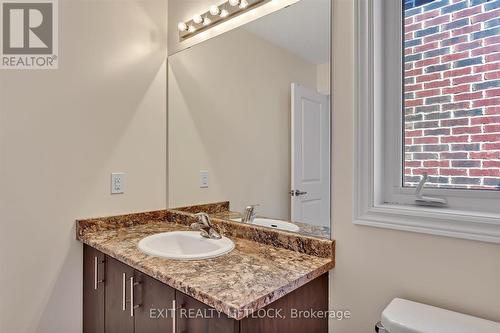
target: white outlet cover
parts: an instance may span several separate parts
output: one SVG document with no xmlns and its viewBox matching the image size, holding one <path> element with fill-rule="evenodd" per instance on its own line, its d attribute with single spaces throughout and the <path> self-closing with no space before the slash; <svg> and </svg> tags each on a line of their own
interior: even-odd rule
<svg viewBox="0 0 500 333">
<path fill-rule="evenodd" d="M 200 173 L 200 188 L 208 188 L 209 186 L 209 175 L 208 171 L 204 170 L 201 170 Z"/>
<path fill-rule="evenodd" d="M 125 191 L 125 173 L 112 173 L 111 176 L 111 194 L 123 194 Z"/>
</svg>

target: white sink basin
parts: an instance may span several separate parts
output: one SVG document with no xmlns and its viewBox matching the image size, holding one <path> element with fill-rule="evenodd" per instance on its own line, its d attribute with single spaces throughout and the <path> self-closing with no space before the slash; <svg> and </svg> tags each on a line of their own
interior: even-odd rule
<svg viewBox="0 0 500 333">
<path fill-rule="evenodd" d="M 171 259 L 180 260 L 196 260 L 214 258 L 225 254 L 234 249 L 234 243 L 226 237 L 222 237 L 222 239 L 210 239 L 202 237 L 199 231 L 175 231 L 156 234 L 143 238 L 138 244 L 139 249 L 143 252 L 149 255 Z"/>
<path fill-rule="evenodd" d="M 255 218 L 253 222 L 251 224 L 262 226 L 270 228 L 277 229 L 294 232 L 298 232 L 300 229 L 297 225 L 285 221 L 265 218 Z M 234 221 L 241 222 L 241 218 L 237 218 L 239 219 L 233 219 Z"/>
</svg>

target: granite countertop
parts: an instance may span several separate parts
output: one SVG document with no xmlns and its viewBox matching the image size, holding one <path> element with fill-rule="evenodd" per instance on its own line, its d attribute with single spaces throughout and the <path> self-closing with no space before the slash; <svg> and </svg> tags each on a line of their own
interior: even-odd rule
<svg viewBox="0 0 500 333">
<path fill-rule="evenodd" d="M 178 261 L 149 256 L 139 251 L 137 244 L 142 238 L 156 233 L 183 230 L 190 230 L 185 221 L 177 223 L 167 221 L 168 217 L 172 218 L 168 211 L 139 214 L 133 214 L 116 217 L 77 221 L 77 238 L 84 243 L 210 306 L 238 320 L 267 305 L 328 271 L 334 267 L 333 251 L 329 256 L 323 257 L 300 252 L 273 245 L 258 242 L 225 234 L 235 242 L 235 249 L 229 253 L 217 258 L 193 261 Z"/>
</svg>

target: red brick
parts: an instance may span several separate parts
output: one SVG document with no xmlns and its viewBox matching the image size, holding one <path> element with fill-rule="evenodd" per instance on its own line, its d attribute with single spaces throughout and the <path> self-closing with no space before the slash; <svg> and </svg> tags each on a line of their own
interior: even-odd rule
<svg viewBox="0 0 500 333">
<path fill-rule="evenodd" d="M 490 176 L 494 177 L 496 176 L 500 176 L 500 169 L 469 169 L 469 175 L 472 176 Z"/>
<path fill-rule="evenodd" d="M 422 28 L 422 24 L 421 22 L 405 26 L 405 32 L 410 32 L 423 29 Z"/>
<path fill-rule="evenodd" d="M 424 97 L 435 96 L 440 94 L 440 90 L 438 89 L 432 89 L 428 90 L 424 90 L 416 92 L 416 97 L 419 98 Z"/>
<path fill-rule="evenodd" d="M 441 57 L 441 62 L 444 63 L 457 60 L 463 59 L 469 57 L 469 53 L 468 51 L 464 51 L 466 52 L 448 54 Z"/>
<path fill-rule="evenodd" d="M 453 13 L 453 20 L 455 20 L 466 17 L 471 16 L 476 14 L 481 13 L 481 6 L 477 6 L 470 8 L 466 9 Z"/>
<path fill-rule="evenodd" d="M 500 53 L 493 53 L 495 54 L 486 55 L 485 59 L 487 63 L 492 62 L 500 61 Z M 500 44 L 498 46 L 500 49 Z"/>
<path fill-rule="evenodd" d="M 442 136 L 441 139 L 441 143 L 459 143 L 468 142 L 469 136 L 467 135 L 463 135 L 459 136 L 456 135 L 452 136 Z"/>
<path fill-rule="evenodd" d="M 423 99 L 417 99 L 413 100 L 405 100 L 404 102 L 404 106 L 407 107 L 413 107 L 423 105 Z"/>
<path fill-rule="evenodd" d="M 479 99 L 483 98 L 483 94 L 481 90 L 480 92 L 470 93 L 455 95 L 454 97 L 454 101 L 467 101 Z"/>
<path fill-rule="evenodd" d="M 484 40 L 484 45 L 486 45 L 486 46 L 500 43 L 500 35 L 496 35 L 494 36 L 489 37 L 485 39 Z"/>
<path fill-rule="evenodd" d="M 409 55 L 414 53 L 413 48 L 406 48 L 404 51 L 404 55 Z"/>
<path fill-rule="evenodd" d="M 474 23 L 479 22 L 483 22 L 491 19 L 496 18 L 500 16 L 500 9 L 496 9 L 498 10 L 489 11 L 485 13 L 476 15 L 471 18 L 471 22 Z"/>
<path fill-rule="evenodd" d="M 473 101 L 473 107 L 479 107 L 486 106 L 499 105 L 500 103 L 500 98 L 492 98 L 490 99 L 482 99 Z"/>
<path fill-rule="evenodd" d="M 488 124 L 496 123 L 500 123 L 500 116 L 489 116 L 485 117 L 476 117 L 471 119 L 471 125 Z"/>
<path fill-rule="evenodd" d="M 450 162 L 447 160 L 432 160 L 428 161 L 423 161 L 424 167 L 428 167 L 432 168 L 437 167 L 449 167 Z"/>
<path fill-rule="evenodd" d="M 456 29 L 452 31 L 452 35 L 453 37 L 471 33 L 474 32 L 480 31 L 481 29 L 481 23 L 479 23 L 472 25 L 468 25 L 464 27 Z"/>
<path fill-rule="evenodd" d="M 432 26 L 440 25 L 441 24 L 450 22 L 450 15 L 442 15 L 444 16 L 439 16 L 432 19 L 426 20 L 424 23 L 424 27 L 426 28 Z"/>
<path fill-rule="evenodd" d="M 439 142 L 439 138 L 437 137 L 422 137 L 420 138 L 414 138 L 414 144 L 436 144 Z"/>
<path fill-rule="evenodd" d="M 472 52 L 471 50 L 472 56 L 476 56 L 480 55 L 493 53 L 498 52 L 500 52 L 500 44 L 495 44 L 497 45 L 493 45 L 480 48 L 472 50 Z"/>
<path fill-rule="evenodd" d="M 429 89 L 433 88 L 446 87 L 450 86 L 450 80 L 448 79 L 444 79 L 446 80 L 440 80 L 428 82 L 424 83 L 424 89 Z"/>
<path fill-rule="evenodd" d="M 471 67 L 465 67 L 463 68 L 446 71 L 444 73 L 444 77 L 450 77 L 461 76 L 471 74 Z"/>
<path fill-rule="evenodd" d="M 431 35 L 424 37 L 424 43 L 426 43 L 438 40 L 446 39 L 450 37 L 450 32 L 448 31 L 444 32 Z"/>
<path fill-rule="evenodd" d="M 412 131 L 405 131 L 405 137 L 421 137 L 423 135 L 423 131 L 421 130 L 414 130 Z"/>
<path fill-rule="evenodd" d="M 417 68 L 419 69 L 414 69 L 405 71 L 405 77 L 410 77 L 420 75 L 423 73 L 422 68 Z"/>
<path fill-rule="evenodd" d="M 468 92 L 470 91 L 470 84 L 464 84 L 466 85 L 461 85 L 455 86 L 448 88 L 444 88 L 443 90 L 443 94 L 456 94 Z"/>
<path fill-rule="evenodd" d="M 440 169 L 440 175 L 447 176 L 454 176 L 467 175 L 467 170 L 465 169 Z"/>
<path fill-rule="evenodd" d="M 489 115 L 493 115 L 500 114 L 500 107 L 488 107 L 486 110 L 486 114 Z"/>
<path fill-rule="evenodd" d="M 484 74 L 485 81 L 486 80 L 500 79 L 500 71 L 496 71 L 492 72 L 489 72 Z"/>
<path fill-rule="evenodd" d="M 470 155 L 469 155 L 471 159 L 481 159 L 485 160 L 496 159 L 500 159 L 500 153 L 499 151 L 487 152 L 489 151 L 485 151 L 483 152 L 470 152 Z"/>
<path fill-rule="evenodd" d="M 500 132 L 500 124 L 492 124 L 490 125 L 485 125 L 483 131 L 485 133 L 496 133 Z"/>
<path fill-rule="evenodd" d="M 426 82 L 436 80 L 441 79 L 441 73 L 433 73 L 425 75 L 417 76 L 416 81 L 418 83 L 422 82 Z"/>
<path fill-rule="evenodd" d="M 481 164 L 483 164 L 483 167 L 487 168 L 489 167 L 500 168 L 500 161 L 485 161 Z M 499 169 L 498 171 L 500 171 Z"/>
<path fill-rule="evenodd" d="M 412 32 L 407 32 L 409 33 L 405 33 L 405 41 L 408 41 L 414 39 L 413 36 L 414 33 Z"/>
<path fill-rule="evenodd" d="M 495 142 L 497 143 L 486 143 L 482 144 L 482 150 L 500 150 L 500 142 Z"/>
<path fill-rule="evenodd" d="M 405 166 L 408 167 L 421 167 L 422 163 L 422 161 L 405 161 Z"/>
<path fill-rule="evenodd" d="M 413 144 L 413 140 L 410 138 L 405 138 L 405 145 L 411 145 Z"/>
<path fill-rule="evenodd" d="M 500 141 L 500 134 L 484 134 L 482 135 L 472 135 L 471 138 L 471 142 L 496 142 Z"/>
<path fill-rule="evenodd" d="M 477 82 L 482 81 L 482 74 L 477 74 L 473 75 L 465 76 L 458 77 L 453 79 L 453 84 L 456 85 L 466 83 Z"/>
<path fill-rule="evenodd" d="M 414 16 L 405 18 L 404 26 L 409 25 L 413 23 L 413 17 Z"/>
<path fill-rule="evenodd" d="M 424 67 L 432 65 L 439 64 L 440 62 L 440 58 L 438 57 L 434 57 L 436 58 L 431 58 L 417 61 L 416 63 L 415 61 L 415 67 L 417 68 Z"/>
<path fill-rule="evenodd" d="M 425 44 L 418 46 L 415 47 L 415 53 L 419 53 L 430 50 L 439 48 L 439 44 L 436 40 L 435 42 L 433 42 Z"/>
<path fill-rule="evenodd" d="M 496 62 L 498 63 L 490 63 L 482 65 L 476 66 L 474 68 L 474 73 L 486 72 L 491 71 L 500 70 L 500 62 Z"/>
<path fill-rule="evenodd" d="M 481 126 L 476 126 L 474 127 L 456 127 L 452 129 L 452 133 L 455 135 L 462 134 L 475 134 L 483 132 Z"/>
<path fill-rule="evenodd" d="M 500 88 L 494 88 L 496 89 L 492 89 L 485 91 L 485 97 L 493 97 L 500 96 Z"/>
<path fill-rule="evenodd" d="M 421 83 L 413 85 L 406 85 L 405 88 L 405 92 L 410 92 L 412 91 L 421 90 L 423 87 Z"/>
<path fill-rule="evenodd" d="M 413 169 L 413 174 L 416 175 L 420 175 L 424 173 L 426 173 L 429 175 L 438 175 L 438 169 L 436 168 L 419 168 L 417 169 Z"/>
<path fill-rule="evenodd" d="M 455 45 L 453 48 L 455 52 L 462 52 L 462 51 L 474 49 L 482 46 L 482 42 L 481 40 L 477 40 L 471 42 L 459 44 Z"/>
<path fill-rule="evenodd" d="M 439 9 L 435 9 L 437 10 L 425 12 L 421 14 L 415 16 L 415 22 L 419 22 L 427 20 L 431 18 L 437 17 L 440 14 Z"/>
</svg>

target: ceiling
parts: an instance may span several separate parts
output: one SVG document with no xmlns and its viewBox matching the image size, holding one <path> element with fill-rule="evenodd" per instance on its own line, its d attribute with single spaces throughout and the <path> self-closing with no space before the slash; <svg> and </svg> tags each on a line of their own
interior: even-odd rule
<svg viewBox="0 0 500 333">
<path fill-rule="evenodd" d="M 331 13 L 330 4 L 330 0 L 302 0 L 293 5 L 263 17 L 244 26 L 244 29 L 257 35 L 270 42 L 286 49 L 307 61 L 314 64 L 330 63 L 330 17 Z"/>
</svg>

